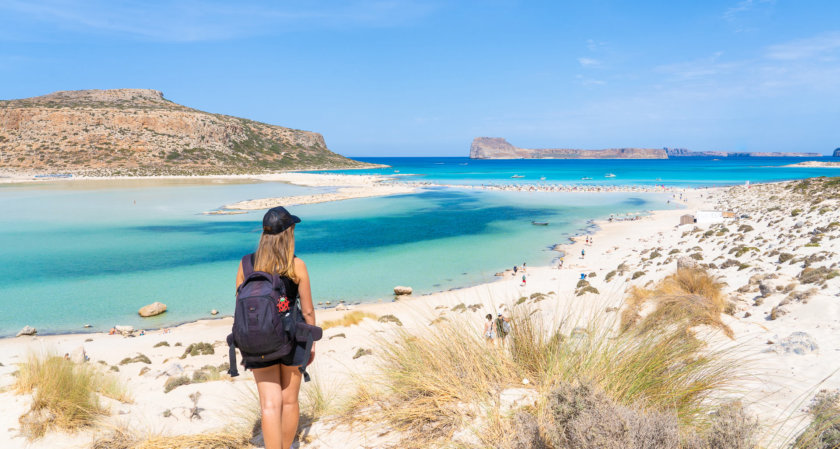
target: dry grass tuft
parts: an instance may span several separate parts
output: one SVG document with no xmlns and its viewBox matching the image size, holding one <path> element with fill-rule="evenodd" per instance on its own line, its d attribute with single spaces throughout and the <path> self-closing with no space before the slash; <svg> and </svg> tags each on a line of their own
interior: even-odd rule
<svg viewBox="0 0 840 449">
<path fill-rule="evenodd" d="M 96 366 L 85 364 L 76 364 L 65 358 L 53 355 L 40 356 L 32 354 L 21 366 L 19 374 L 13 388 L 19 394 L 32 394 L 33 401 L 30 410 L 20 417 L 21 433 L 31 440 L 38 439 L 53 427 L 68 431 L 74 431 L 91 425 L 107 411 L 99 403 L 98 393 L 125 402 L 130 402 L 131 398 L 123 384 L 99 370 Z"/>
<path fill-rule="evenodd" d="M 720 316 L 726 311 L 728 303 L 722 292 L 724 284 L 704 270 L 684 268 L 665 278 L 651 290 L 633 287 L 628 296 L 625 309 L 622 313 L 622 330 L 632 330 L 643 333 L 659 328 L 665 323 L 677 325 L 685 330 L 698 325 L 708 325 L 719 329 L 732 339 L 734 335 L 729 327 L 722 322 Z M 654 310 L 643 318 L 640 316 L 643 305 L 649 302 L 653 304 Z"/>
<path fill-rule="evenodd" d="M 400 447 L 427 447 L 451 440 L 453 433 L 479 420 L 485 422 L 480 435 L 489 446 L 500 447 L 494 442 L 505 437 L 499 430 L 511 427 L 498 412 L 499 392 L 509 388 L 522 388 L 524 379 L 540 396 L 532 412 L 544 436 L 547 430 L 545 418 L 551 413 L 546 403 L 551 391 L 566 385 L 585 382 L 619 405 L 652 413 L 669 413 L 677 426 L 693 429 L 708 426 L 713 393 L 732 382 L 736 366 L 722 353 L 705 349 L 703 343 L 672 327 L 646 333 L 616 333 L 614 324 L 599 316 L 583 328 L 570 322 L 546 325 L 524 305 L 515 308 L 511 317 L 512 329 L 504 346 L 489 345 L 467 321 L 455 319 L 441 323 L 433 331 L 415 335 L 399 329 L 395 336 L 379 340 L 374 356 L 378 374 L 361 379 L 345 415 L 350 419 L 387 424 L 406 435 Z M 521 416 L 517 426 L 527 431 L 522 441 L 533 440 L 533 421 Z"/>
<path fill-rule="evenodd" d="M 330 320 L 323 322 L 320 326 L 325 330 L 334 327 L 346 327 L 360 323 L 363 319 L 368 318 L 375 320 L 378 319 L 376 315 L 369 312 L 359 311 L 352 311 L 345 314 L 342 318 L 335 320 Z"/>
</svg>

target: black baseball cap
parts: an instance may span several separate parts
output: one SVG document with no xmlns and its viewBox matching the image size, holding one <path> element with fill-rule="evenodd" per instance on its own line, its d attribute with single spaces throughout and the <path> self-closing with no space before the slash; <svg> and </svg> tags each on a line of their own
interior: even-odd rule
<svg viewBox="0 0 840 449">
<path fill-rule="evenodd" d="M 263 219 L 263 233 L 268 234 L 278 234 L 284 231 L 293 225 L 301 222 L 299 217 L 292 215 L 282 206 L 278 206 L 267 211 Z"/>
</svg>

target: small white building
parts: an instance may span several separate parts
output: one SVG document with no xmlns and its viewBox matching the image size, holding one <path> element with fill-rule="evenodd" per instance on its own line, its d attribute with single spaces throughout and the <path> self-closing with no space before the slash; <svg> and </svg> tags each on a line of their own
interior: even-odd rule
<svg viewBox="0 0 840 449">
<path fill-rule="evenodd" d="M 698 211 L 694 214 L 695 222 L 699 224 L 718 223 L 723 222 L 724 219 L 723 212 L 719 211 L 707 210 L 702 211 Z"/>
</svg>

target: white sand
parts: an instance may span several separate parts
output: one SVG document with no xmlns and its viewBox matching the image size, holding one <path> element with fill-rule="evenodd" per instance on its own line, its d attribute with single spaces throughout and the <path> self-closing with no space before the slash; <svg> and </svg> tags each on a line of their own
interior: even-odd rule
<svg viewBox="0 0 840 449">
<path fill-rule="evenodd" d="M 564 268 L 527 267 L 527 286 L 521 286 L 521 276 L 508 273 L 492 283 L 387 303 L 353 307 L 379 315 L 394 314 L 409 331 L 427 332 L 431 320 L 440 315 L 466 316 L 479 333 L 484 316 L 535 292 L 557 293 L 536 305 L 547 319 L 556 319 L 559 313 L 583 316 L 621 305 L 626 287 L 658 281 L 675 270 L 677 257 L 700 252 L 704 262 L 720 266 L 725 260 L 737 258 L 728 250 L 739 244 L 757 247 L 737 259 L 750 267 L 739 270 L 739 266 L 711 269 L 727 283 L 725 290 L 736 304 L 736 313 L 723 319 L 736 334 L 734 343 L 718 335 L 710 337 L 711 344 L 737 344 L 740 358 L 745 361 L 745 378 L 727 394 L 743 400 L 768 428 L 778 428 L 782 436 L 791 435 L 802 416 L 800 411 L 818 388 L 840 388 L 840 377 L 832 376 L 840 367 L 840 305 L 836 296 L 840 278 L 832 279 L 806 302 L 792 301 L 779 309 L 788 312 L 771 321 L 766 317 L 788 295 L 774 289 L 794 282 L 803 264 L 778 264 L 778 256 L 764 255 L 776 249 L 801 256 L 825 254 L 828 258 L 811 266 L 831 265 L 837 261 L 839 227 L 826 234 L 818 247 L 805 247 L 812 229 L 840 220 L 836 205 L 824 214 L 785 200 L 784 191 L 778 184 L 747 189 L 740 188 L 687 191 L 687 209 L 660 211 L 636 221 L 597 224 L 602 228 L 593 235 L 594 244 L 586 247 L 582 237 L 563 247 L 567 255 Z M 0 387 L 13 384 L 12 372 L 28 351 L 50 350 L 61 355 L 83 345 L 93 363 L 117 364 L 121 359 L 143 353 L 151 358 L 150 372 L 139 376 L 142 362 L 121 366 L 118 374 L 134 393 L 134 404 L 113 404 L 109 424 L 127 421 L 134 428 L 170 434 L 196 433 L 230 423 L 230 408 L 257 403 L 247 393 L 253 384 L 249 372 L 232 381 L 220 381 L 183 386 L 165 394 L 162 389 L 167 376 L 154 375 L 177 362 L 188 375 L 205 364 L 218 365 L 227 361 L 227 347 L 222 343 L 230 328 L 231 318 L 190 323 L 172 329 L 169 335 L 157 330 L 135 338 L 94 334 L 12 338 L 0 340 Z M 316 360 L 309 372 L 331 396 L 346 393 L 355 377 L 372 371 L 372 357 L 352 358 L 359 348 L 376 351 L 376 339 L 387 338 L 396 325 L 366 319 L 359 326 L 326 329 L 324 339 L 316 345 Z M 322 422 L 311 428 L 309 448 L 361 447 L 376 440 L 379 448 L 387 442 L 378 437 L 379 429 L 349 428 L 331 429 Z M 693 225 L 677 226 L 681 214 L 716 208 L 750 214 L 752 218 L 724 222 L 729 231 L 717 236 L 717 225 Z M 774 343 L 796 331 L 807 331 L 819 345 L 819 351 L 803 355 L 779 353 Z M 17 417 L 26 411 L 30 398 L 5 391 L 0 396 L 3 429 L 18 429 Z M 94 431 L 87 431 L 73 436 L 55 432 L 29 447 L 87 447 Z M 178 360 L 185 346 L 195 342 L 214 342 L 216 354 Z M 773 290 L 761 305 L 754 305 L 759 283 L 749 284 L 750 277 L 776 274 L 779 278 L 764 280 Z M 573 296 L 581 272 L 598 274 L 589 280 L 602 294 Z M 202 420 L 188 420 L 184 414 L 192 404 L 187 395 L 201 390 Z M 25 441 L 12 430 L 0 437 L 1 447 L 26 447 Z M 630 269 L 607 284 L 604 276 L 624 262 Z M 317 311 L 318 322 L 342 316 L 344 311 Z M 452 306 L 481 304 L 478 311 L 452 312 Z M 152 347 L 158 341 L 181 342 L 183 347 Z M 806 211 L 796 217 L 790 217 L 793 207 L 801 207 Z M 739 225 L 748 224 L 755 229 L 738 233 Z M 814 285 L 796 285 L 794 291 L 805 291 Z M 663 255 L 647 261 L 653 248 Z M 779 204 L 780 210 L 767 212 L 769 204 Z M 629 279 L 636 270 L 646 274 L 634 280 Z M 163 417 L 164 410 L 172 410 L 172 417 Z M 580 249 L 586 249 L 586 258 L 580 258 Z M 704 234 L 708 228 L 715 230 L 707 238 Z"/>
</svg>

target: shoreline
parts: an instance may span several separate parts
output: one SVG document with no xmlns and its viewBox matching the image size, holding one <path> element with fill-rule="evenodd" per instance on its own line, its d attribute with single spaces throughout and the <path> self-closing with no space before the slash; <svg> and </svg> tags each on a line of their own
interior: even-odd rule
<svg viewBox="0 0 840 449">
<path fill-rule="evenodd" d="M 626 221 L 590 220 L 576 234 L 555 244 L 553 249 L 566 252 L 562 270 L 549 265 L 527 267 L 527 285 L 509 270 L 486 282 L 390 301 L 316 309 L 317 323 L 343 318 L 349 310 L 373 314 L 356 325 L 339 325 L 325 330 L 316 350 L 317 358 L 309 370 L 329 395 L 341 393 L 358 376 L 376 373 L 375 357 L 353 356 L 361 351 L 378 351 L 377 341 L 398 332 L 428 332 L 439 318 L 458 319 L 479 331 L 485 313 L 508 312 L 515 307 L 527 307 L 546 320 L 568 319 L 580 324 L 595 315 L 616 319 L 630 286 L 647 287 L 672 274 L 680 259 L 695 259 L 708 266 L 709 271 L 727 284 L 722 290 L 733 308 L 720 319 L 733 330 L 735 341 L 713 333 L 706 342 L 711 346 L 735 345 L 738 359 L 750 360 L 748 370 L 729 394 L 742 401 L 765 425 L 779 427 L 781 434 L 793 434 L 800 425 L 801 407 L 818 388 L 840 388 L 834 356 L 840 349 L 840 307 L 835 296 L 840 278 L 827 278 L 820 287 L 802 278 L 802 264 L 778 262 L 778 251 L 791 251 L 794 261 L 808 259 L 816 266 L 829 266 L 840 248 L 839 227 L 827 226 L 826 237 L 814 247 L 810 228 L 795 226 L 798 220 L 808 220 L 818 227 L 839 221 L 835 198 L 791 216 L 802 200 L 787 196 L 789 182 L 688 190 L 680 208 L 653 210 L 640 218 Z M 98 331 L 0 338 L 0 387 L 12 384 L 15 366 L 33 351 L 67 354 L 82 348 L 93 363 L 112 368 L 137 394 L 133 405 L 119 404 L 111 419 L 135 419 L 134 425 L 161 429 L 168 434 L 194 434 L 223 426 L 237 392 L 254 386 L 250 371 L 235 379 L 191 384 L 164 394 L 163 386 L 168 376 L 191 375 L 204 367 L 228 361 L 225 340 L 233 320 L 230 316 L 202 317 L 166 328 L 148 329 L 145 336 L 126 337 Z M 679 217 L 689 211 L 711 209 L 743 212 L 753 218 L 679 225 Z M 28 406 L 27 399 L 9 392 L 0 394 L 0 403 L 9 411 L 0 422 L 11 429 Z M 819 350 L 801 353 L 789 352 L 781 343 L 804 330 L 819 346 Z M 41 447 L 88 447 L 90 433 L 77 437 L 56 433 L 57 440 L 44 440 Z M 178 414 L 192 406 L 188 395 L 200 390 L 205 398 L 202 422 L 192 422 Z M 327 447 L 338 447 L 348 434 L 315 426 L 312 435 Z M 206 341 L 216 348 L 216 354 L 179 359 L 188 344 Z M 576 286 L 582 272 L 600 293 L 578 293 Z M 152 364 L 122 362 L 139 354 L 147 355 Z M 766 209 L 770 197 L 781 195 L 780 210 Z M 804 300 L 789 301 L 788 293 L 812 295 Z M 627 264 L 626 273 L 616 273 L 619 264 Z M 167 418 L 167 409 L 180 418 Z M 590 236 L 592 243 L 587 245 L 583 236 Z M 177 367 L 179 374 L 166 374 Z M 351 437 L 365 431 L 353 430 Z M 732 253 L 742 247 L 743 254 Z"/>
</svg>

